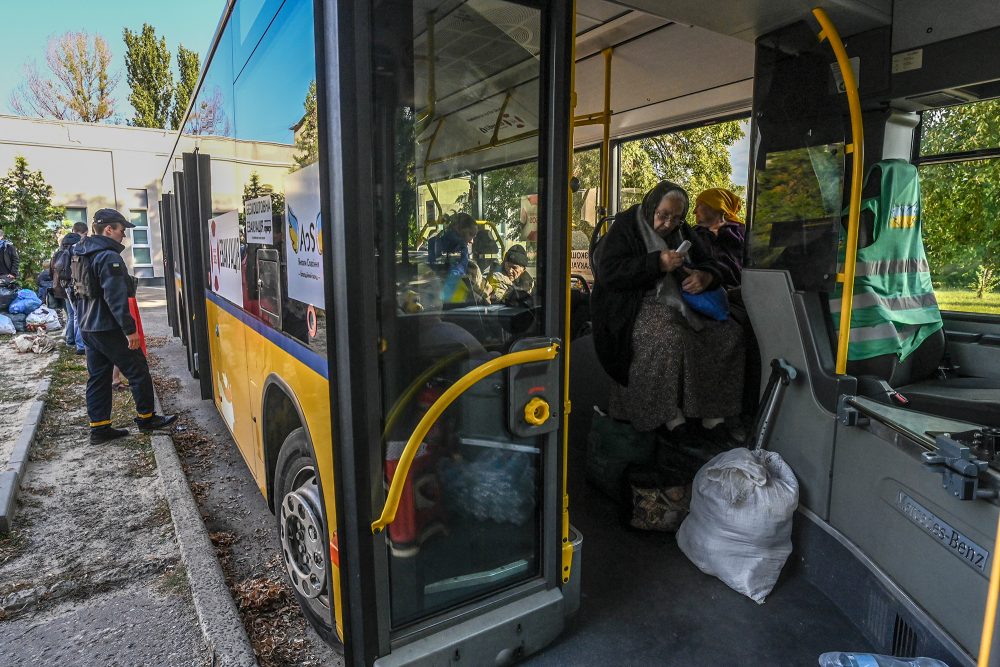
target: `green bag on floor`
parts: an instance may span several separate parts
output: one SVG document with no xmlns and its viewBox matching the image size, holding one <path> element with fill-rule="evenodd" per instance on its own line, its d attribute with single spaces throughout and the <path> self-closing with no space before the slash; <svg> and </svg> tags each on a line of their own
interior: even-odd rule
<svg viewBox="0 0 1000 667">
<path fill-rule="evenodd" d="M 656 446 L 656 438 L 653 432 L 641 433 L 635 430 L 630 423 L 615 420 L 595 410 L 587 443 L 586 468 L 586 476 L 588 480 L 617 501 L 621 499 L 622 493 L 623 473 L 630 464 L 652 464 L 655 458 Z"/>
</svg>

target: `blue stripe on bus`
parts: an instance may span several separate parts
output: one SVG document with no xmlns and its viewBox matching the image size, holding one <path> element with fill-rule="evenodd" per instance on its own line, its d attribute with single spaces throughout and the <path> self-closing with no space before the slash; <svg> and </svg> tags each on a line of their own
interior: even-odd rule
<svg viewBox="0 0 1000 667">
<path fill-rule="evenodd" d="M 236 318 L 275 345 L 307 366 L 325 379 L 329 380 L 327 359 L 305 346 L 300 342 L 277 331 L 230 302 L 209 290 L 205 290 L 206 298 L 228 313 Z"/>
</svg>

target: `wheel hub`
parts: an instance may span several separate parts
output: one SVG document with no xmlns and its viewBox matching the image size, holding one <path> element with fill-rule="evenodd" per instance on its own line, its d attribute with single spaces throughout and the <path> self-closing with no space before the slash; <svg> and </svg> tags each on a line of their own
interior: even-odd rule
<svg viewBox="0 0 1000 667">
<path fill-rule="evenodd" d="M 282 501 L 280 513 L 280 537 L 284 561 L 291 581 L 300 594 L 309 599 L 315 599 L 326 590 L 326 565 L 323 544 L 319 491 L 314 474 L 310 471 L 309 475 L 298 487 L 286 494 Z"/>
</svg>

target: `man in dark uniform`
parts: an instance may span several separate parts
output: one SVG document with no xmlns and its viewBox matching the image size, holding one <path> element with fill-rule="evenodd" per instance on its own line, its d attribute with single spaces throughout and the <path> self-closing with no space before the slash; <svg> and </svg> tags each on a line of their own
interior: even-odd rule
<svg viewBox="0 0 1000 667">
<path fill-rule="evenodd" d="M 155 415 L 153 385 L 146 360 L 140 349 L 140 341 L 135 322 L 130 313 L 128 299 L 134 295 L 134 283 L 121 256 L 126 230 L 135 226 L 115 209 L 100 209 L 94 215 L 92 234 L 73 247 L 73 282 L 89 373 L 86 392 L 87 409 L 91 427 L 90 440 L 94 445 L 128 435 L 129 431 L 111 427 L 113 367 L 117 366 L 129 382 L 137 410 L 136 423 L 141 433 L 168 427 L 176 420 L 176 415 Z"/>
</svg>

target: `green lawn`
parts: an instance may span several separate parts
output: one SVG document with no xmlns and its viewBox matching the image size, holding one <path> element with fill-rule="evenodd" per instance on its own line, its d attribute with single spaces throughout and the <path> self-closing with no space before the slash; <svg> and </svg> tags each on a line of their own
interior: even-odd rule
<svg viewBox="0 0 1000 667">
<path fill-rule="evenodd" d="M 1000 293 L 986 293 L 982 299 L 977 298 L 974 290 L 946 289 L 936 289 L 935 292 L 939 306 L 942 311 L 955 311 L 985 313 L 1000 315 Z"/>
</svg>

